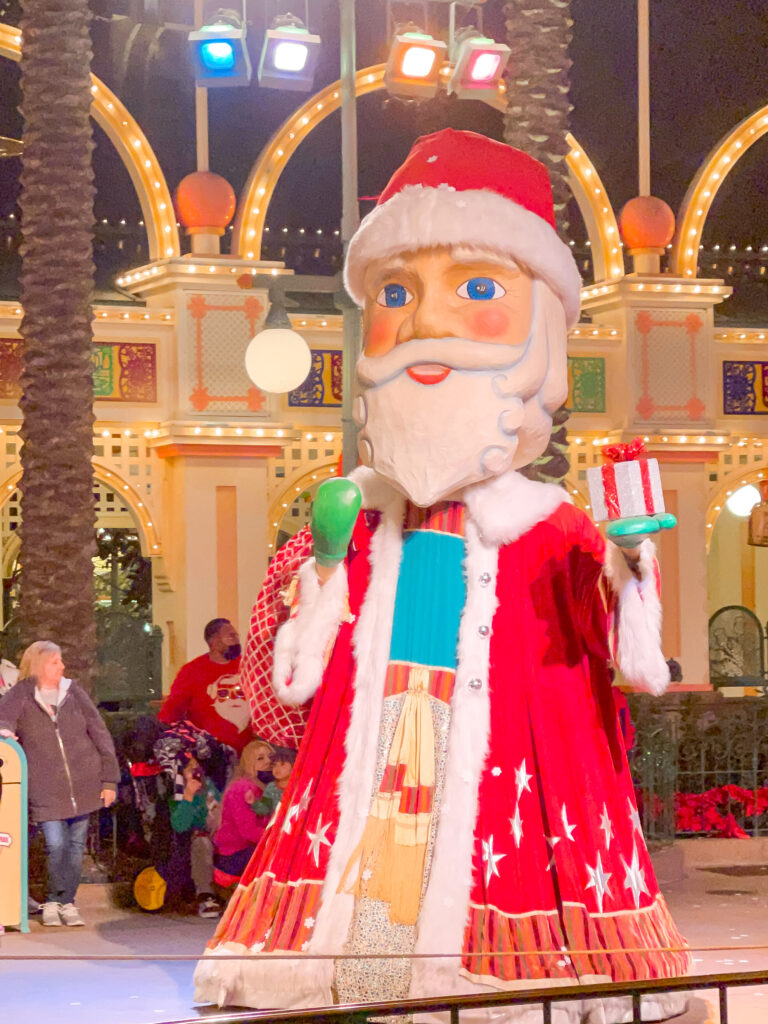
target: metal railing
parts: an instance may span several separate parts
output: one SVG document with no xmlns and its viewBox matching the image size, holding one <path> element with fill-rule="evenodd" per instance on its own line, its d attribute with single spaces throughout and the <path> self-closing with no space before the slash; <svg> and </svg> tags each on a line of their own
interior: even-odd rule
<svg viewBox="0 0 768 1024">
<path fill-rule="evenodd" d="M 673 979 L 656 979 L 643 982 L 626 982 L 544 987 L 519 991 L 443 998 L 341 1005 L 333 1007 L 274 1012 L 257 1010 L 205 1015 L 206 1024 L 306 1024 L 309 1020 L 316 1024 L 365 1024 L 372 1019 L 409 1017 L 418 1014 L 447 1013 L 451 1024 L 460 1024 L 462 1011 L 509 1006 L 535 1006 L 541 1003 L 543 1024 L 552 1024 L 552 1009 L 562 1002 L 626 997 L 632 1001 L 632 1024 L 641 1024 L 641 1004 L 643 996 L 716 990 L 718 994 L 719 1024 L 728 1024 L 728 989 L 768 984 L 768 970 L 737 974 L 706 975 Z M 163 1024 L 200 1024 L 200 1016 L 183 1020 L 168 1021 Z"/>
</svg>

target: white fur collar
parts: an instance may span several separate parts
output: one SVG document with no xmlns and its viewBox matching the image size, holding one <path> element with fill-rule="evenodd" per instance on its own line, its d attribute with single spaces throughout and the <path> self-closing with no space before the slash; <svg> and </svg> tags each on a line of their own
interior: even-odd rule
<svg viewBox="0 0 768 1024">
<path fill-rule="evenodd" d="M 496 546 L 511 543 L 538 523 L 548 518 L 562 503 L 571 501 L 568 495 L 561 486 L 532 481 L 512 470 L 501 475 L 466 488 L 462 496 L 472 520 L 476 523 L 483 541 Z M 382 508 L 394 500 L 403 498 L 392 485 L 372 469 L 358 466 L 349 476 L 360 488 L 363 498 L 363 507 L 367 509 Z"/>
</svg>

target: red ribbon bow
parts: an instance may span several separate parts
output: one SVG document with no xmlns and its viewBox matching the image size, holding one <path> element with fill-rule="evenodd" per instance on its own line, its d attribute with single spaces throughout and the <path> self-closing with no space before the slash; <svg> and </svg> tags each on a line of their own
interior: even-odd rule
<svg viewBox="0 0 768 1024">
<path fill-rule="evenodd" d="M 638 460 L 640 456 L 646 454 L 646 450 L 644 442 L 642 438 L 638 437 L 628 443 L 620 443 L 603 447 L 602 452 L 603 456 L 612 463 L 618 463 Z"/>
</svg>

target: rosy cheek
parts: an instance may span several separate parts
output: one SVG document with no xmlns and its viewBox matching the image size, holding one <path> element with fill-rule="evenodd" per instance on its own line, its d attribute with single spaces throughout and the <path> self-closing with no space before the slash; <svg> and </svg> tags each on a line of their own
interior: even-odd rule
<svg viewBox="0 0 768 1024">
<path fill-rule="evenodd" d="M 497 307 L 473 309 L 468 320 L 472 332 L 471 336 L 477 340 L 493 341 L 503 337 L 506 342 L 510 327 L 510 316 L 506 310 Z"/>
<path fill-rule="evenodd" d="M 374 356 L 384 354 L 394 346 L 396 338 L 396 324 L 392 323 L 390 317 L 386 314 L 378 314 L 374 313 L 371 317 L 365 339 L 365 355 Z"/>
</svg>

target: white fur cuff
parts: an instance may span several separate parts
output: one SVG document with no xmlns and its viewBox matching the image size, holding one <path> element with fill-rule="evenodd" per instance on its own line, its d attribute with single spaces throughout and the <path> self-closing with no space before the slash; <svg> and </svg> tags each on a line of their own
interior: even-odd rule
<svg viewBox="0 0 768 1024">
<path fill-rule="evenodd" d="M 275 643 L 272 687 L 275 694 L 282 703 L 295 706 L 303 704 L 314 696 L 321 683 L 329 652 L 348 607 L 347 597 L 348 585 L 345 567 L 341 563 L 324 585 L 320 584 L 313 557 L 299 569 L 299 610 L 279 629 Z"/>
<path fill-rule="evenodd" d="M 615 647 L 617 665 L 629 684 L 658 696 L 665 691 L 670 681 L 669 669 L 661 647 L 661 605 L 657 587 L 655 547 L 647 538 L 640 547 L 639 578 L 632 572 L 620 548 L 611 542 L 607 544 L 605 572 L 609 583 L 617 598 L 617 615 Z"/>
</svg>

